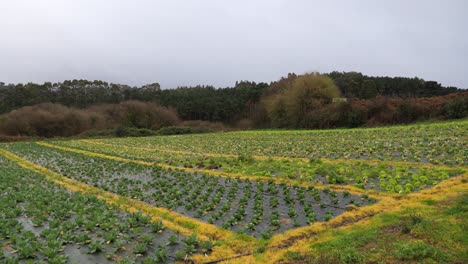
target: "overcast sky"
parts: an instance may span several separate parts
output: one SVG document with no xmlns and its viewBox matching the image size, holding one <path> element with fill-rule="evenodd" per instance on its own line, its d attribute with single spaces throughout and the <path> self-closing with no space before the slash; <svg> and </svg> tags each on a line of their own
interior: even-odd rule
<svg viewBox="0 0 468 264">
<path fill-rule="evenodd" d="M 0 80 L 7 83 L 57 81 L 68 79 L 96 79 L 139 86 L 147 83 L 158 82 L 165 88 L 187 85 L 206 84 L 218 86 L 232 86 L 236 80 L 273 81 L 290 72 L 301 73 L 313 71 L 359 71 L 369 75 L 378 75 L 418 77 L 468 89 L 468 1 L 462 0 L 343 0 L 339 1 L 289 0 L 147 0 L 0 0 Z"/>
</svg>

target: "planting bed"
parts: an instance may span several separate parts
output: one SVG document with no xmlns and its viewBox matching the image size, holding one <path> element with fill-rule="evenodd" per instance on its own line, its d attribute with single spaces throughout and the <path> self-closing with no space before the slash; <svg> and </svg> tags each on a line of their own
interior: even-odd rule
<svg viewBox="0 0 468 264">
<path fill-rule="evenodd" d="M 390 161 L 405 161 L 452 165 L 468 165 L 468 138 L 466 132 L 468 128 L 468 121 L 458 121 L 436 124 L 424 124 L 365 129 L 282 131 L 253 131 L 190 135 L 181 135 L 161 137 L 104 139 L 98 141 L 115 145 L 142 147 L 167 150 L 180 150 L 200 153 L 241 154 L 294 157 L 345 159 L 368 159 Z"/>
<path fill-rule="evenodd" d="M 401 164 L 371 163 L 363 161 L 333 161 L 314 159 L 300 159 L 258 158 L 244 155 L 236 156 L 211 156 L 201 153 L 174 153 L 144 148 L 116 146 L 87 140 L 89 141 L 57 141 L 52 143 L 57 145 L 117 156 L 131 159 L 135 159 L 170 165 L 175 167 L 201 169 L 245 175 L 260 176 L 266 176 L 274 178 L 281 178 L 296 179 L 315 183 L 349 185 L 364 189 L 370 189 L 379 191 L 399 193 L 411 193 L 435 185 L 441 181 L 465 172 L 463 168 L 442 168 L 426 167 L 416 164 Z"/>
<path fill-rule="evenodd" d="M 158 168 L 129 163 L 125 163 L 77 154 L 29 143 L 9 145 L 8 149 L 30 161 L 66 176 L 99 188 L 124 196 L 138 199 L 152 205 L 169 209 L 180 213 L 224 228 L 254 236 L 267 238 L 275 233 L 280 233 L 293 228 L 307 225 L 316 221 L 327 221 L 344 212 L 348 205 L 361 206 L 376 202 L 376 200 L 366 195 L 356 196 L 346 192 L 335 192 L 326 188 L 322 190 L 311 187 L 307 188 L 296 185 L 277 184 L 272 181 L 264 182 L 233 178 L 227 178 L 175 171 L 168 171 Z"/>
<path fill-rule="evenodd" d="M 0 251 L 0 263 L 15 263 L 20 260 L 32 260 L 36 262 L 42 261 L 50 263 L 76 263 L 139 262 L 147 263 L 166 262 L 172 262 L 178 259 L 183 259 L 195 253 L 208 253 L 214 245 L 209 241 L 200 241 L 196 235 L 185 237 L 168 229 L 159 221 L 152 222 L 150 217 L 139 213 L 125 213 L 93 196 L 74 193 L 47 180 L 43 176 L 22 168 L 10 161 L 0 156 L 0 242 L 3 246 Z"/>
</svg>

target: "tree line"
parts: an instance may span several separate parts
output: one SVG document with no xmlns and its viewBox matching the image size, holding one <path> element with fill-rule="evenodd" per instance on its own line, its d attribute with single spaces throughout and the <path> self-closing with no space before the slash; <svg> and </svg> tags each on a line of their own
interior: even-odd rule
<svg viewBox="0 0 468 264">
<path fill-rule="evenodd" d="M 158 83 L 149 84 L 139 87 L 131 87 L 127 85 L 110 83 L 102 81 L 72 80 L 56 83 L 47 82 L 43 84 L 30 83 L 8 84 L 0 82 L 0 113 L 5 113 L 18 108 L 43 103 L 55 103 L 74 107 L 83 108 L 92 105 L 106 103 L 119 103 L 124 101 L 133 100 L 157 102 L 162 105 L 175 107 L 183 119 L 201 119 L 213 121 L 229 121 L 246 105 L 252 105 L 259 101 L 264 92 L 268 89 L 272 91 L 294 80 L 298 75 L 289 73 L 288 76 L 270 84 L 245 81 L 238 82 L 232 87 L 221 88 L 217 89 L 212 86 L 181 87 L 174 89 L 161 89 Z M 335 72 L 323 75 L 329 76 L 339 89 L 343 97 L 349 98 L 370 99 L 380 96 L 408 98 L 413 97 L 428 97 L 445 95 L 463 90 L 453 87 L 445 87 L 434 81 L 425 81 L 419 78 L 391 77 L 375 77 L 367 76 L 357 72 Z"/>
<path fill-rule="evenodd" d="M 75 80 L 54 83 L 0 84 L 0 132 L 11 135 L 29 135 L 52 136 L 54 130 L 61 126 L 69 126 L 67 119 L 78 118 L 79 129 L 67 129 L 64 137 L 92 129 L 99 129 L 115 127 L 114 123 L 123 126 L 151 129 L 157 129 L 167 125 L 180 125 L 181 121 L 196 120 L 205 121 L 204 125 L 209 126 L 207 122 L 216 122 L 243 129 L 248 128 L 318 128 L 351 127 L 408 123 L 422 120 L 439 119 L 464 118 L 468 113 L 468 94 L 465 90 L 454 87 L 445 87 L 434 81 L 427 81 L 417 78 L 391 77 L 371 77 L 355 72 L 333 72 L 325 74 L 313 73 L 299 75 L 291 74 L 269 84 L 246 81 L 237 82 L 233 87 L 217 88 L 210 86 L 181 87 L 174 89 L 161 89 L 158 83 L 136 87 L 99 81 Z M 44 128 L 35 129 L 41 122 L 49 124 L 53 129 Z M 68 113 L 68 115 L 59 114 L 55 112 Z"/>
</svg>

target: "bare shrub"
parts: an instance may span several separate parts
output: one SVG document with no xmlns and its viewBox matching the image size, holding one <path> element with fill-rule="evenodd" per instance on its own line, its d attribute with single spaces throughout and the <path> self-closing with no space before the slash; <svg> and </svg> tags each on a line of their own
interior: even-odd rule
<svg viewBox="0 0 468 264">
<path fill-rule="evenodd" d="M 0 134 L 0 142 L 13 142 L 25 140 L 27 139 L 27 137 L 21 136 L 12 136 L 4 135 Z"/>
<path fill-rule="evenodd" d="M 177 125 L 180 121 L 175 110 L 157 105 L 158 104 L 133 101 L 129 101 L 118 104 L 112 104 L 93 106 L 85 110 L 72 108 L 57 104 L 41 104 L 33 106 L 24 107 L 4 115 L 0 119 L 0 133 L 11 136 L 19 135 L 24 136 L 54 137 L 59 136 L 66 137 L 76 135 L 88 130 L 100 130 L 121 127 L 131 127 L 157 130 L 163 127 Z"/>
<path fill-rule="evenodd" d="M 90 128 L 90 118 L 84 111 L 55 104 L 46 103 L 33 106 L 24 107 L 4 115 L 0 124 L 0 131 L 7 135 L 13 136 L 17 135 L 26 136 L 53 137 L 54 136 L 71 136 L 82 132 Z"/>
<path fill-rule="evenodd" d="M 124 126 L 157 130 L 165 126 L 177 125 L 180 121 L 179 117 L 174 109 L 161 106 L 154 103 L 135 101 L 127 101 L 119 104 L 106 104 L 93 106 L 88 109 L 89 112 L 98 113 L 103 116 L 106 124 L 106 127 L 113 128 L 120 126 Z"/>
</svg>

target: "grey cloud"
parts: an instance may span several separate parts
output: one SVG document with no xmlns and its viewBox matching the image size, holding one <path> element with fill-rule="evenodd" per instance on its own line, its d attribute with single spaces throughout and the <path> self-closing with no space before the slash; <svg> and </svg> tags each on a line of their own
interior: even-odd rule
<svg viewBox="0 0 468 264">
<path fill-rule="evenodd" d="M 468 86 L 467 66 L 468 50 L 467 17 L 464 13 L 468 8 L 468 1 L 417 0 L 409 1 L 347 0 L 337 1 L 295 0 L 243 0 L 231 1 L 209 0 L 126 1 L 122 0 L 22 0 L 8 1 L 0 1 L 0 82 L 28 82 L 61 81 L 65 79 L 97 79 L 134 85 L 160 82 L 165 89 L 183 85 L 210 84 L 217 86 L 228 86 L 239 80 L 272 81 L 291 72 L 301 73 L 309 71 L 360 71 L 369 75 L 380 75 L 418 77 L 464 88 Z"/>
</svg>

